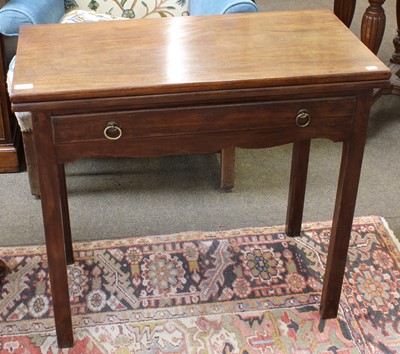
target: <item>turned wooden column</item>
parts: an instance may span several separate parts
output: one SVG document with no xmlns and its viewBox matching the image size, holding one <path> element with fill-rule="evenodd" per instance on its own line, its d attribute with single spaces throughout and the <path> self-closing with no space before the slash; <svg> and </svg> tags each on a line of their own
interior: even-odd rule
<svg viewBox="0 0 400 354">
<path fill-rule="evenodd" d="M 391 59 L 390 60 L 392 63 L 400 65 L 400 0 L 397 0 L 396 7 L 397 28 L 397 35 L 394 39 L 393 42 L 395 49 L 395 51 Z"/>
<path fill-rule="evenodd" d="M 392 82 L 391 93 L 398 95 L 400 95 L 400 0 L 397 0 L 396 4 L 397 34 L 393 41 L 395 51 L 390 60 L 389 66 L 394 74 L 392 77 Z"/>
<path fill-rule="evenodd" d="M 386 0 L 369 0 L 370 6 L 366 10 L 363 17 L 361 29 L 361 40 L 372 52 L 376 54 L 380 47 L 382 40 L 385 28 L 386 18 L 384 10 L 382 6 Z"/>
<path fill-rule="evenodd" d="M 334 12 L 337 17 L 348 27 L 351 25 L 355 10 L 356 2 L 356 0 L 335 0 L 334 3 Z"/>
</svg>

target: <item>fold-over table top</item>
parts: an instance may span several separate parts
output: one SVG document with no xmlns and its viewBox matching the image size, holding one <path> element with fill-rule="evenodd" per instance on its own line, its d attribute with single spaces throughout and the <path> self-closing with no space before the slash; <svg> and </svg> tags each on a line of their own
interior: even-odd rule
<svg viewBox="0 0 400 354">
<path fill-rule="evenodd" d="M 21 28 L 11 99 L 14 104 L 38 102 L 142 95 L 281 86 L 305 85 L 388 80 L 391 72 L 347 27 L 329 10 L 308 10 L 210 16 L 200 16 L 71 24 L 38 25 Z"/>
</svg>

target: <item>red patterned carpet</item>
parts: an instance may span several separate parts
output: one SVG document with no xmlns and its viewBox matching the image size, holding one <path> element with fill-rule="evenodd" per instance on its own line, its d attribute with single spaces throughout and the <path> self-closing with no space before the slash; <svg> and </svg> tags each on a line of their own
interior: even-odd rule
<svg viewBox="0 0 400 354">
<path fill-rule="evenodd" d="M 330 222 L 304 224 L 302 236 L 294 239 L 286 238 L 283 227 L 252 228 L 214 232 L 191 232 L 172 235 L 141 237 L 74 244 L 76 263 L 68 268 L 75 341 L 74 348 L 62 352 L 79 353 L 278 353 L 400 353 L 400 255 L 396 240 L 381 217 L 363 217 L 355 219 L 339 314 L 336 320 L 319 320 L 318 309 L 330 230 Z M 12 269 L 0 289 L 0 353 L 48 353 L 57 352 L 45 251 L 44 247 L 0 248 L 0 257 L 4 258 Z"/>
</svg>

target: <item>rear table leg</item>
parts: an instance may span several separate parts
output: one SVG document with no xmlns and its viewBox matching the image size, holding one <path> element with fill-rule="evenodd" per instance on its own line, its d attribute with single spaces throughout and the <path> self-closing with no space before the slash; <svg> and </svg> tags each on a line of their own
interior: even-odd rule
<svg viewBox="0 0 400 354">
<path fill-rule="evenodd" d="M 228 190 L 232 189 L 234 185 L 234 181 L 235 159 L 235 147 L 227 147 L 229 148 L 224 148 L 221 152 L 220 164 L 221 168 L 221 180 L 220 184 L 221 189 Z"/>
<path fill-rule="evenodd" d="M 303 214 L 307 177 L 310 148 L 310 140 L 305 140 L 303 141 L 296 141 L 293 145 L 293 149 L 291 171 L 289 193 L 287 214 L 286 223 L 286 234 L 291 237 L 300 235 Z"/>
</svg>

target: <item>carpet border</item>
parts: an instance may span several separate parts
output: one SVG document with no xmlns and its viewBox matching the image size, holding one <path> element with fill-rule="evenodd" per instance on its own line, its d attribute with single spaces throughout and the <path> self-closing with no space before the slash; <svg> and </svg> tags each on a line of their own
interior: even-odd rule
<svg viewBox="0 0 400 354">
<path fill-rule="evenodd" d="M 400 241 L 394 233 L 392 229 L 389 226 L 389 224 L 385 218 L 381 216 L 375 216 L 379 218 L 380 218 L 381 221 L 383 225 L 388 232 L 388 233 L 399 252 L 400 254 Z"/>
<path fill-rule="evenodd" d="M 113 246 L 123 246 L 123 240 L 127 240 L 137 242 L 138 244 L 142 242 L 147 243 L 153 239 L 156 243 L 169 242 L 169 238 L 174 237 L 176 241 L 181 240 L 189 241 L 194 239 L 201 234 L 204 238 L 231 237 L 237 232 L 256 233 L 273 232 L 281 232 L 285 235 L 285 225 L 273 225 L 267 226 L 248 227 L 209 231 L 184 231 L 170 234 L 126 236 L 122 236 L 114 238 L 107 238 L 95 240 L 81 241 L 77 241 L 73 242 L 74 247 L 74 251 L 79 252 L 89 246 L 91 250 L 106 247 L 113 242 Z M 36 245 L 4 246 L 0 247 L 0 257 L 7 257 L 22 253 L 29 255 L 41 254 L 46 253 L 46 244 Z M 369 215 L 367 216 L 359 216 L 353 218 L 353 225 L 371 222 L 375 224 L 380 223 L 386 231 L 389 238 L 395 246 L 400 254 L 400 242 L 392 230 L 384 217 L 377 215 Z M 331 227 L 333 220 L 325 221 L 311 221 L 302 223 L 302 232 L 307 232 L 310 228 L 323 227 Z M 27 249 L 31 249 L 29 253 Z"/>
</svg>

